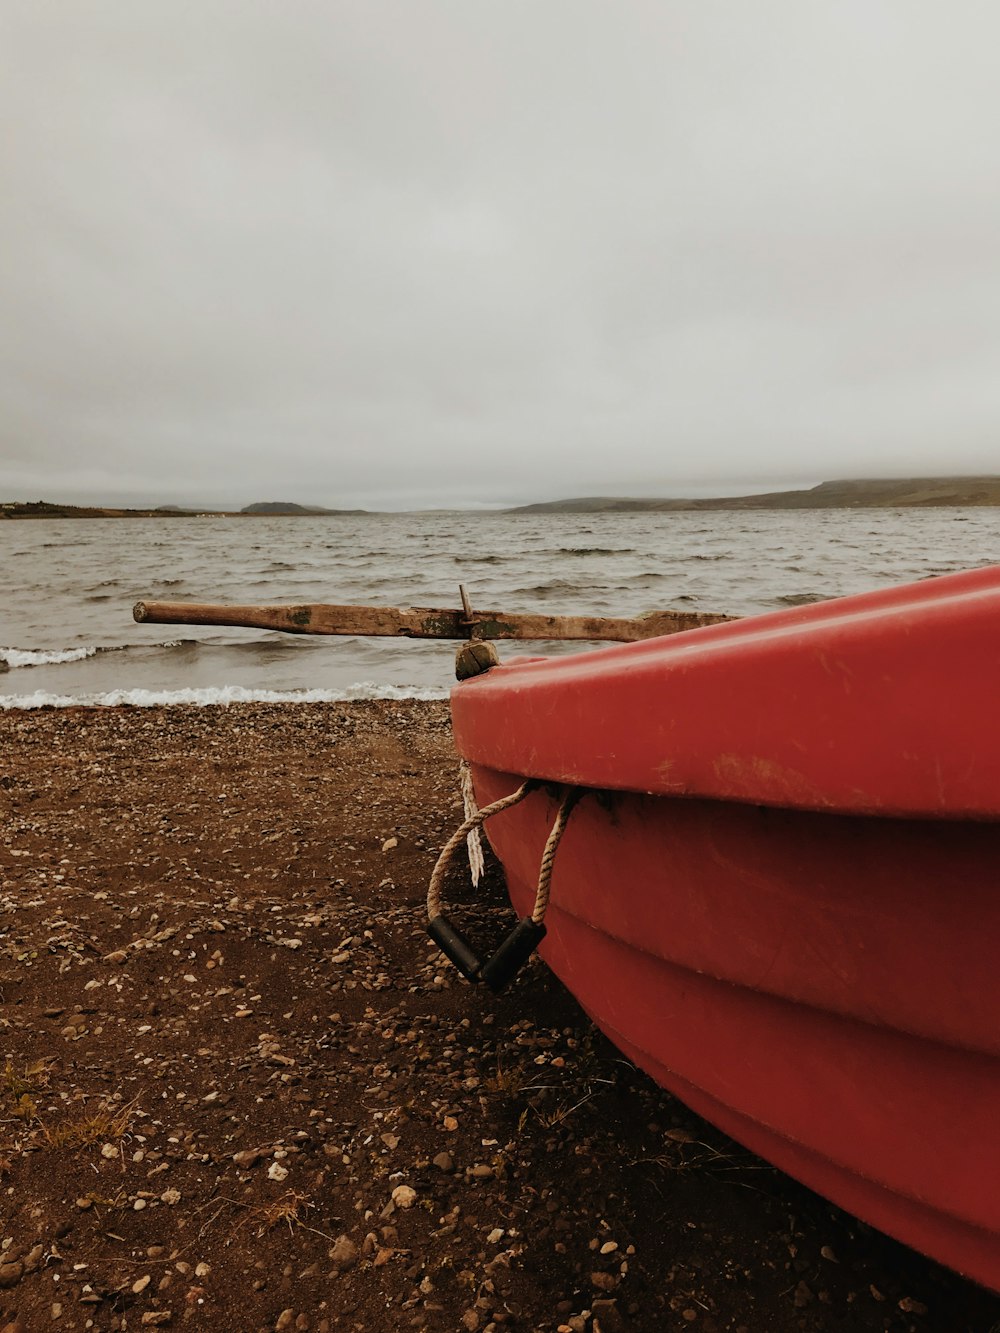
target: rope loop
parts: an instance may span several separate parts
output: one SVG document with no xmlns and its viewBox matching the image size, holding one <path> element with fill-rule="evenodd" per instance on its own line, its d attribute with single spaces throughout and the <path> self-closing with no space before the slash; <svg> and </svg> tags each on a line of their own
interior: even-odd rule
<svg viewBox="0 0 1000 1333">
<path fill-rule="evenodd" d="M 427 898 L 427 913 L 429 921 L 441 915 L 442 887 L 454 854 L 464 841 L 489 818 L 517 805 L 543 784 L 539 779 L 528 779 L 514 792 L 472 813 L 451 836 L 440 854 L 431 876 Z M 573 808 L 583 794 L 582 788 L 570 787 L 563 797 L 543 851 L 531 920 L 537 925 L 542 925 L 547 910 L 551 891 L 551 880 L 556 853 Z"/>
<path fill-rule="evenodd" d="M 478 829 L 488 818 L 518 804 L 540 785 L 538 779 L 528 779 L 513 793 L 479 809 L 469 816 L 451 836 L 440 854 L 431 876 L 427 897 L 427 913 L 429 921 L 441 915 L 442 886 L 454 853 L 474 829 Z"/>
</svg>

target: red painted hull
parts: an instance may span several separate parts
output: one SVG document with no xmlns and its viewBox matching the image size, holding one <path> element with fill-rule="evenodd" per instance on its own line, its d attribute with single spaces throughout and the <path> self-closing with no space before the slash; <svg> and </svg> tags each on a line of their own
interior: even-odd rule
<svg viewBox="0 0 1000 1333">
<path fill-rule="evenodd" d="M 454 690 L 453 716 L 458 749 L 471 761 L 480 804 L 512 790 L 525 774 L 595 788 L 576 806 L 557 856 L 542 956 L 616 1044 L 664 1086 L 753 1150 L 865 1220 L 1000 1291 L 1000 983 L 995 955 L 1000 929 L 1000 715 L 993 700 L 1000 677 L 1000 570 L 988 570 L 627 647 L 499 668 Z M 542 790 L 486 826 L 520 915 L 530 911 L 541 852 L 556 809 L 556 796 Z"/>
</svg>

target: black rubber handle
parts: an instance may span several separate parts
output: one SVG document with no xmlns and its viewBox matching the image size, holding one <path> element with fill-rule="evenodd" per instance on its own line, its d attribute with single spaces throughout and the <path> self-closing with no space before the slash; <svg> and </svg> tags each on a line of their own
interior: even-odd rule
<svg viewBox="0 0 1000 1333">
<path fill-rule="evenodd" d="M 481 962 L 467 938 L 441 914 L 428 921 L 427 932 L 458 970 L 468 979 L 473 982 L 479 982 L 481 978 Z"/>
<path fill-rule="evenodd" d="M 499 992 L 504 988 L 526 961 L 546 934 L 545 924 L 535 922 L 529 917 L 521 920 L 503 941 L 488 961 L 481 966 L 479 975 L 492 991 Z"/>
</svg>

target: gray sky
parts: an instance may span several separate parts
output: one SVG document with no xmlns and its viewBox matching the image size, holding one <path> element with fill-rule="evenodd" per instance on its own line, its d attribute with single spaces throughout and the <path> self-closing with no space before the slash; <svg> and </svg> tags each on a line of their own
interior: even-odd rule
<svg viewBox="0 0 1000 1333">
<path fill-rule="evenodd" d="M 657 4 L 578 0 L 272 0 L 0 0 L 0 498 L 240 504 L 270 498 L 373 507 L 508 503 L 570 495 L 728 493 L 846 476 L 1000 472 L 1000 9 L 970 0 L 658 0 Z"/>
</svg>

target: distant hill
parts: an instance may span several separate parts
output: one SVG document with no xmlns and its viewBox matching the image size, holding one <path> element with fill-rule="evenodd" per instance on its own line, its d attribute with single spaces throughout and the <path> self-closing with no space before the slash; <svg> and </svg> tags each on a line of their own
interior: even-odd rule
<svg viewBox="0 0 1000 1333">
<path fill-rule="evenodd" d="M 80 506 L 41 501 L 29 502 L 0 502 L 0 519 L 64 519 L 113 518 L 149 518 L 170 519 L 200 517 L 288 516 L 345 515 L 358 515 L 370 512 L 362 510 L 335 510 L 278 502 L 251 505 L 241 511 L 201 509 L 184 509 L 171 505 L 145 509 L 133 509 L 97 506 Z"/>
<path fill-rule="evenodd" d="M 133 509 L 98 506 L 79 506 L 40 501 L 32 502 L 10 502 L 0 503 L 0 519 L 110 518 L 125 518 L 150 517 L 166 519 L 188 517 L 192 516 L 189 512 L 170 507 L 155 509 Z"/>
<path fill-rule="evenodd" d="M 360 514 L 367 511 L 357 509 L 349 510 L 333 509 L 317 506 L 307 506 L 291 502 L 259 502 L 244 507 L 240 512 L 244 514 L 259 515 L 279 515 L 284 516 L 305 515 Z"/>
<path fill-rule="evenodd" d="M 700 499 L 647 499 L 616 497 L 585 497 L 520 506 L 505 512 L 528 513 L 661 512 L 703 510 L 748 510 L 856 508 L 1000 506 L 1000 476 L 845 480 L 825 482 L 806 490 L 781 491 L 754 495 Z"/>
</svg>

